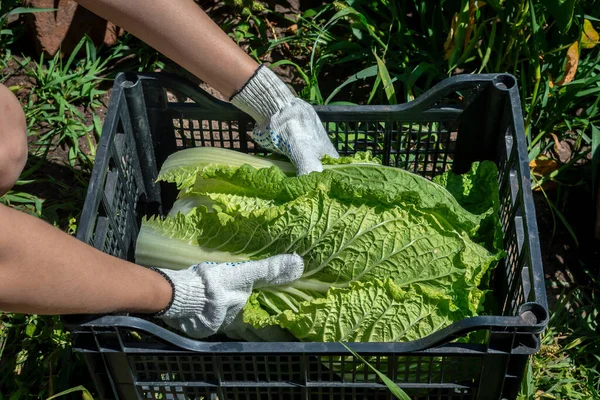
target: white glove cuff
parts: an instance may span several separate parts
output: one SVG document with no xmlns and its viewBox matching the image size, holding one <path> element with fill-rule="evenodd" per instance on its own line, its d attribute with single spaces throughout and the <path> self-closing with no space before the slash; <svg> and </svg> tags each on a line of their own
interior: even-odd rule
<svg viewBox="0 0 600 400">
<path fill-rule="evenodd" d="M 166 318 L 177 318 L 202 313 L 207 301 L 205 291 L 205 286 L 203 280 L 196 274 L 187 269 L 178 271 L 172 270 L 151 268 L 155 271 L 162 275 L 171 285 L 173 292 L 171 301 L 167 307 L 155 315 L 155 317 Z"/>
<path fill-rule="evenodd" d="M 234 94 L 230 100 L 232 104 L 248 114 L 259 124 L 264 124 L 276 113 L 284 107 L 290 104 L 296 98 L 283 81 L 265 65 L 261 64 L 253 75 L 246 83 L 241 90 Z"/>
</svg>

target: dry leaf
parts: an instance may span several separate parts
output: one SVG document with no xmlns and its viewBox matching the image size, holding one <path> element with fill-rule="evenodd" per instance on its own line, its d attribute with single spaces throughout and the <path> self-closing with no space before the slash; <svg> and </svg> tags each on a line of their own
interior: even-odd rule
<svg viewBox="0 0 600 400">
<path fill-rule="evenodd" d="M 554 171 L 559 167 L 557 162 L 552 159 L 535 159 L 530 162 L 530 168 L 532 168 L 536 174 L 539 173 L 539 175 L 545 175 Z"/>
<path fill-rule="evenodd" d="M 553 172 L 559 168 L 559 166 L 557 162 L 551 159 L 535 159 L 530 162 L 530 169 L 533 175 L 539 178 L 546 176 Z M 554 188 L 556 186 L 556 182 L 548 181 L 543 184 L 541 188 L 537 186 L 534 190 L 538 191 L 542 189 L 547 190 Z"/>
<path fill-rule="evenodd" d="M 559 81 L 554 83 L 555 85 L 560 86 L 570 82 L 574 79 L 577 70 L 579 57 L 579 47 L 578 42 L 574 42 L 569 48 L 567 52 L 565 67 L 565 72 L 563 78 Z"/>
<path fill-rule="evenodd" d="M 554 143 L 556 152 L 557 150 L 558 152 L 559 144 L 559 140 L 556 134 L 555 134 L 551 132 L 550 135 L 552 136 Z"/>
<path fill-rule="evenodd" d="M 476 9 L 475 2 L 474 0 L 470 0 L 469 5 L 468 25 L 466 30 L 464 42 L 464 49 L 467 49 L 471 36 L 475 21 L 475 13 Z"/>
<path fill-rule="evenodd" d="M 546 75 L 547 73 L 549 87 L 552 88 L 554 87 L 554 82 L 551 74 L 547 70 Z"/>
<path fill-rule="evenodd" d="M 267 19 L 265 19 L 266 24 L 267 26 L 271 31 L 274 39 L 277 40 L 278 40 L 277 34 L 273 24 Z"/>
<path fill-rule="evenodd" d="M 597 44 L 600 39 L 600 35 L 598 33 L 593 27 L 589 20 L 585 19 L 584 21 L 583 30 L 581 34 L 580 42 L 582 48 L 588 49 L 593 48 Z"/>
<path fill-rule="evenodd" d="M 449 30 L 447 38 L 444 44 L 444 57 L 447 61 L 449 59 L 451 55 L 454 48 L 454 38 L 458 21 L 458 14 L 455 14 L 453 18 L 452 18 L 450 30 Z"/>
</svg>

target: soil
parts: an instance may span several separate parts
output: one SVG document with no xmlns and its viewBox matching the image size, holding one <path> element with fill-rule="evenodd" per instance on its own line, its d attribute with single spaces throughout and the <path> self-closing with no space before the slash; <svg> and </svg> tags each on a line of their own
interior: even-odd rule
<svg viewBox="0 0 600 400">
<path fill-rule="evenodd" d="M 576 258 L 573 240 L 566 231 L 559 226 L 555 228 L 550 208 L 542 193 L 534 193 L 536 213 L 539 233 L 542 262 L 544 269 L 548 302 L 551 311 L 555 303 L 560 297 L 565 289 L 572 287 L 575 282 L 575 278 L 571 270 L 570 266 Z"/>
</svg>

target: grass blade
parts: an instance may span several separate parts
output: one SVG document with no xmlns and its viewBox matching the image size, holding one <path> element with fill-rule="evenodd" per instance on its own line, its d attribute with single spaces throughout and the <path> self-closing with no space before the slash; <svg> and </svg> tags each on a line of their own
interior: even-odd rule
<svg viewBox="0 0 600 400">
<path fill-rule="evenodd" d="M 326 100 L 324 104 L 328 104 L 335 95 L 344 87 L 351 83 L 377 75 L 378 71 L 378 65 L 373 65 L 362 70 L 351 76 L 345 81 L 333 90 L 332 92 Z"/>
<path fill-rule="evenodd" d="M 485 51 L 484 57 L 482 61 L 481 65 L 478 71 L 478 73 L 480 73 L 484 70 L 488 63 L 493 50 L 496 33 L 497 23 L 497 21 L 493 21 L 492 24 L 492 28 L 490 33 L 489 42 L 487 47 Z"/>
<path fill-rule="evenodd" d="M 93 399 L 93 398 L 90 393 L 84 386 L 80 385 L 81 386 L 74 387 L 61 392 L 50 397 L 45 400 L 51 400 L 71 393 L 79 391 L 83 392 L 82 396 L 84 400 Z"/>
<path fill-rule="evenodd" d="M 66 81 L 72 79 L 78 75 L 74 72 L 73 74 L 63 75 L 64 76 L 59 76 L 46 84 L 47 87 L 50 87 L 57 86 Z"/>
<path fill-rule="evenodd" d="M 93 64 L 97 64 L 98 60 L 97 61 L 96 47 L 94 43 L 90 40 L 86 40 L 86 56 L 87 60 L 90 60 L 95 63 Z M 95 68 L 90 69 L 93 71 L 94 69 Z"/>
<path fill-rule="evenodd" d="M 392 85 L 392 80 L 386 67 L 384 62 L 374 53 L 375 59 L 376 57 L 378 67 L 379 75 L 383 83 L 383 85 L 389 104 L 392 105 L 397 104 L 396 96 L 393 84 Z"/>
<path fill-rule="evenodd" d="M 380 84 L 381 84 L 381 77 L 378 75 L 377 74 L 376 80 L 372 88 L 368 99 L 367 104 L 371 104 L 371 102 L 376 94 Z"/>
<path fill-rule="evenodd" d="M 3 15 L 0 19 L 3 19 L 11 15 L 21 14 L 25 14 L 41 12 L 48 12 L 57 11 L 57 9 L 55 8 L 35 8 L 21 7 L 17 7 Z"/>
<path fill-rule="evenodd" d="M 590 124 L 592 132 L 592 143 L 591 147 L 592 157 L 592 185 L 593 189 L 592 193 L 596 193 L 597 189 L 598 181 L 598 176 L 600 165 L 600 129 L 593 124 Z"/>
<path fill-rule="evenodd" d="M 411 101 L 415 99 L 415 94 L 413 89 L 417 81 L 421 76 L 427 72 L 431 71 L 435 71 L 435 67 L 429 63 L 425 62 L 420 62 L 412 71 L 409 75 L 405 83 L 406 101 Z"/>
<path fill-rule="evenodd" d="M 64 66 L 63 70 L 65 74 L 69 69 L 75 58 L 84 44 L 89 40 L 89 38 L 86 34 L 80 41 L 73 50 L 67 62 Z"/>
<path fill-rule="evenodd" d="M 304 72 L 300 66 L 292 61 L 285 59 L 283 59 L 278 61 L 271 64 L 270 63 L 270 68 L 274 68 L 280 65 L 290 65 L 296 68 L 296 69 L 301 76 L 304 81 L 308 84 L 310 83 L 310 79 L 306 73 Z"/>
<path fill-rule="evenodd" d="M 362 357 L 359 355 L 345 344 L 340 342 L 343 346 L 357 358 L 366 365 L 374 371 L 385 384 L 393 395 L 398 399 L 403 400 L 410 400 L 410 397 L 397 385 L 390 379 L 385 375 L 376 369 Z"/>
<path fill-rule="evenodd" d="M 546 5 L 548 9 L 555 19 L 561 31 L 564 32 L 568 31 L 571 25 L 573 18 L 575 7 L 575 0 L 546 0 Z"/>
<path fill-rule="evenodd" d="M 533 398 L 534 394 L 533 370 L 532 365 L 532 361 L 530 360 L 527 365 L 527 368 L 521 384 L 521 390 L 520 394 L 526 399 L 530 399 Z"/>
<path fill-rule="evenodd" d="M 542 186 L 540 185 L 540 189 L 544 196 L 548 204 L 552 210 L 560 220 L 571 236 L 576 245 L 579 246 L 579 242 L 575 233 L 571 226 L 564 216 L 556 206 L 552 200 L 550 200 Z"/>
</svg>

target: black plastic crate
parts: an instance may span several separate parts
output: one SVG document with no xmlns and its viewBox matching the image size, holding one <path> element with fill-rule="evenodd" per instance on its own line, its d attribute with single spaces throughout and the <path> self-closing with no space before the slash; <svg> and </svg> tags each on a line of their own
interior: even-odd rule
<svg viewBox="0 0 600 400">
<path fill-rule="evenodd" d="M 457 76 L 445 80 L 411 103 L 393 106 L 329 106 L 315 107 L 341 156 L 366 149 L 382 157 L 385 164 L 403 168 L 430 178 L 450 168 L 459 173 L 467 171 L 474 160 L 493 160 L 498 166 L 503 230 L 507 256 L 492 273 L 492 286 L 500 315 L 467 318 L 418 341 L 399 343 L 354 343 L 350 346 L 384 372 L 414 399 L 515 399 L 530 355 L 539 350 L 540 336 L 549 319 L 518 89 L 514 77 L 506 74 Z M 391 399 L 391 395 L 380 379 L 367 371 L 339 343 L 245 343 L 215 337 L 202 341 L 192 340 L 164 328 L 156 321 L 126 316 L 82 316 L 65 319 L 72 332 L 74 350 L 83 353 L 101 398 L 112 399 L 264 399 Z M 133 261 L 136 239 L 142 215 L 168 212 L 177 192 L 172 185 L 155 183 L 157 172 L 167 156 L 179 149 L 195 146 L 218 146 L 250 153 L 265 153 L 250 138 L 253 120 L 229 103 L 221 102 L 179 77 L 161 74 L 120 74 L 116 79 L 78 232 L 77 238 L 105 252 Z M 486 343 L 456 343 L 456 339 L 474 331 L 485 331 Z"/>
</svg>

